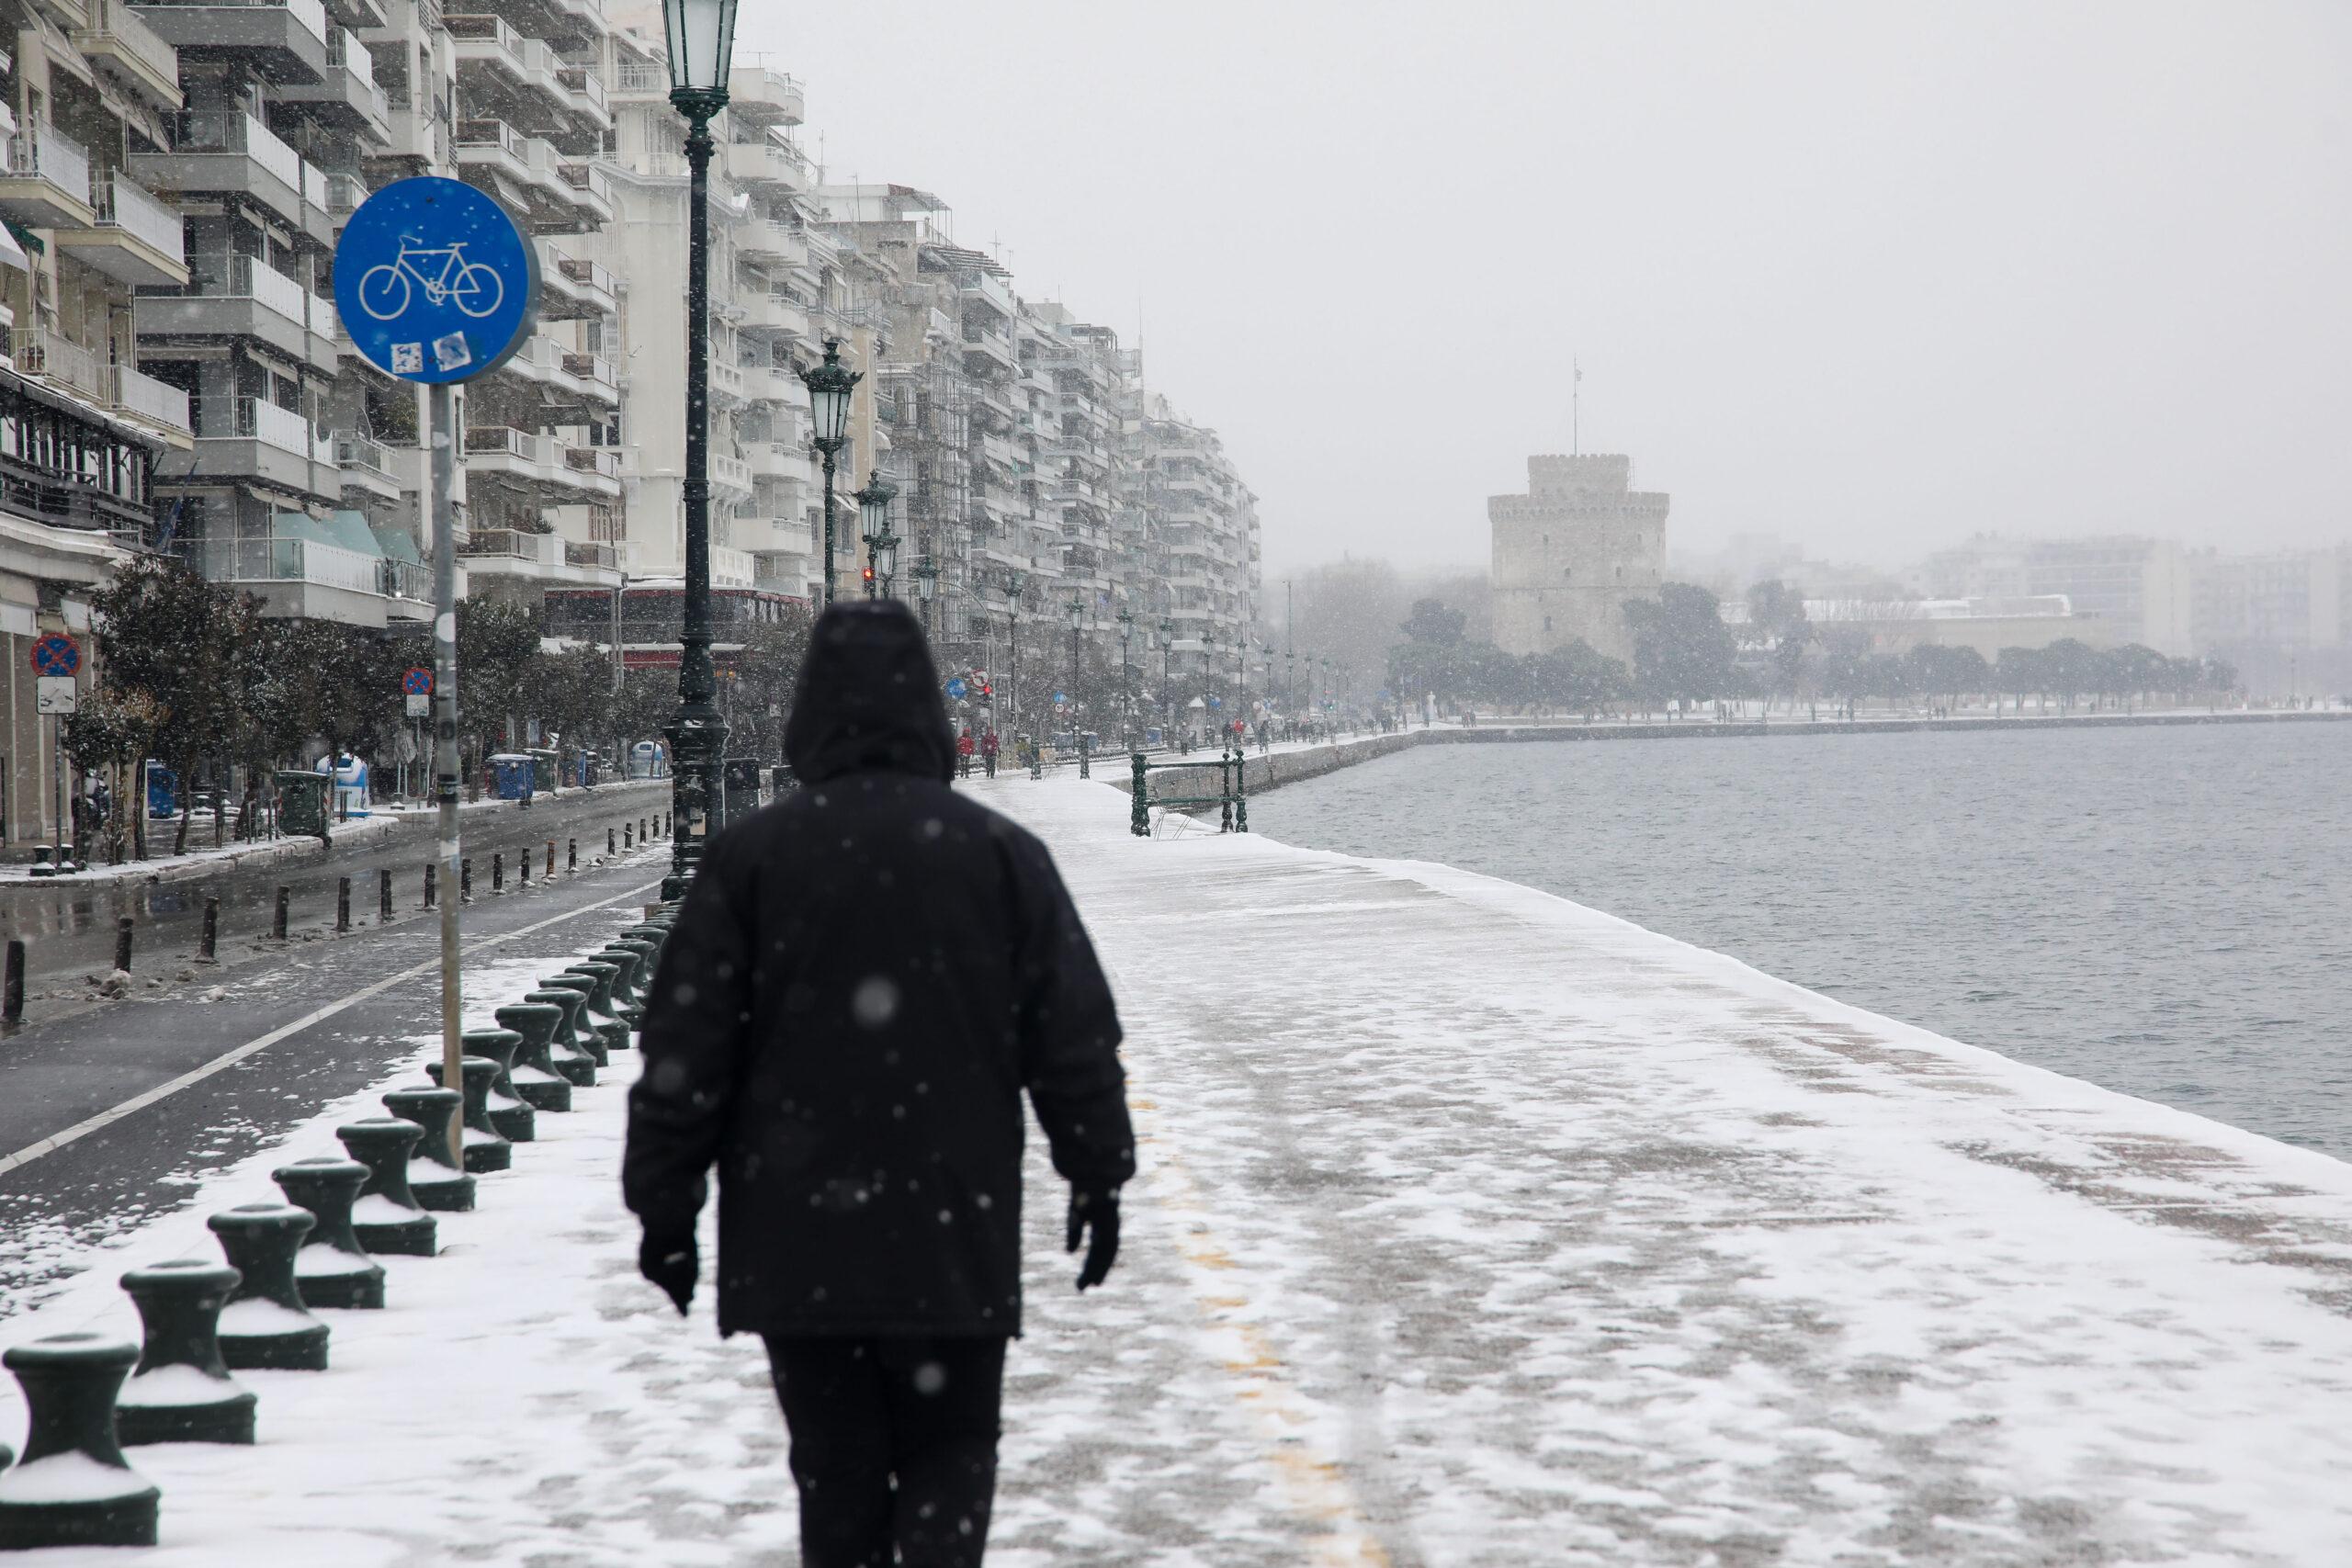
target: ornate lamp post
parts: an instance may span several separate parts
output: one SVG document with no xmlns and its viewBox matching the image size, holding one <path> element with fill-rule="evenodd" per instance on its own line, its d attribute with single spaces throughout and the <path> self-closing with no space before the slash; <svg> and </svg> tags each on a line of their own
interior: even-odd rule
<svg viewBox="0 0 2352 1568">
<path fill-rule="evenodd" d="M 1085 608 L 1082 599 L 1073 596 L 1067 607 L 1071 637 L 1071 658 L 1069 691 L 1069 705 L 1074 738 L 1078 733 L 1080 710 L 1080 641 Z"/>
<path fill-rule="evenodd" d="M 863 373 L 851 371 L 839 361 L 839 339 L 826 338 L 823 363 L 800 374 L 809 394 L 812 421 L 812 443 L 821 457 L 823 475 L 824 555 L 822 606 L 834 603 L 835 534 L 834 514 L 835 464 L 838 453 L 845 443 L 853 390 Z M 709 5 L 712 0 L 665 0 L 671 6 Z M 729 6 L 731 16 L 732 0 L 718 0 Z"/>
<path fill-rule="evenodd" d="M 891 532 L 890 509 L 898 491 L 881 479 L 877 470 L 871 470 L 867 486 L 852 494 L 861 509 L 863 540 L 866 547 L 868 561 L 865 575 L 868 600 L 888 592 L 888 580 L 895 574 L 895 558 L 898 541 Z"/>
<path fill-rule="evenodd" d="M 919 604 L 919 615 L 927 637 L 930 632 L 931 611 L 936 591 L 937 568 L 930 556 L 926 555 L 919 558 L 913 569 Z"/>
<path fill-rule="evenodd" d="M 1020 671 L 1018 639 L 1022 606 L 1028 583 L 1028 574 L 1017 569 L 1009 569 L 1004 579 L 1009 627 L 1011 669 L 1008 681 L 1006 711 L 1010 719 L 1017 722 L 1021 714 L 1017 699 Z"/>
<path fill-rule="evenodd" d="M 1128 750 L 1138 749 L 1139 737 L 1136 734 L 1134 692 L 1131 655 L 1135 626 L 1132 612 L 1124 606 L 1117 612 L 1118 634 L 1122 650 L 1122 720 L 1123 740 Z"/>
<path fill-rule="evenodd" d="M 1162 699 L 1169 711 L 1170 720 L 1167 733 L 1163 736 L 1163 744 L 1173 747 L 1176 726 L 1175 696 L 1170 683 L 1170 662 L 1175 629 L 1171 619 L 1163 616 L 1158 626 L 1159 641 L 1162 658 Z"/>
<path fill-rule="evenodd" d="M 665 728 L 673 766 L 673 862 L 661 891 L 665 900 L 683 897 L 699 861 L 720 794 L 718 774 L 727 730 L 717 705 L 709 592 L 708 438 L 708 170 L 714 149 L 708 122 L 726 107 L 737 0 L 663 0 L 673 105 L 688 120 L 688 258 L 684 570 L 684 592 L 678 710 Z"/>
<path fill-rule="evenodd" d="M 1216 638 L 1213 626 L 1204 628 L 1202 634 L 1204 698 L 1210 696 L 1215 679 L 1214 649 Z M 1223 711 L 1220 704 L 1217 711 Z"/>
</svg>

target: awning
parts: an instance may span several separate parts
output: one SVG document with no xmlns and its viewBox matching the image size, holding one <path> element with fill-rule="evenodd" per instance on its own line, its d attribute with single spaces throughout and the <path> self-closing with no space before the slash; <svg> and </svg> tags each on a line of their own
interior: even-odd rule
<svg viewBox="0 0 2352 1568">
<path fill-rule="evenodd" d="M 0 264 L 28 273 L 33 269 L 28 254 L 12 231 L 12 226 L 0 224 Z"/>
</svg>

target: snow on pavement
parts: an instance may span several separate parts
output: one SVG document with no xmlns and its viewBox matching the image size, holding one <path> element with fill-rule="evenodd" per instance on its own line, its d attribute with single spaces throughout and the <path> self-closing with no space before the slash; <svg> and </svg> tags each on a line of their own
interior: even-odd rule
<svg viewBox="0 0 2352 1568">
<path fill-rule="evenodd" d="M 1009 778 L 974 786 L 1052 842 L 1119 988 L 1144 1162 L 1111 1285 L 1078 1298 L 1057 1236 L 1063 1194 L 1032 1146 L 1028 1333 L 1009 1365 L 1003 1488 L 989 1561 L 999 1564 L 1554 1563 L 2321 1563 L 2352 1538 L 2352 1441 L 2335 1417 L 2352 1383 L 2352 1170 L 2333 1160 L 2048 1074 L 1856 1010 L 1551 897 L 1440 866 L 1366 862 L 1236 835 L 1128 839 L 1124 797 L 1105 784 Z M 389 1260 L 390 1311 L 335 1314 L 333 1371 L 243 1374 L 262 1394 L 257 1449 L 141 1448 L 131 1461 L 164 1489 L 163 1563 L 791 1564 L 796 1529 L 781 1428 L 756 1343 L 716 1339 L 705 1294 L 686 1325 L 634 1273 L 635 1235 L 616 1180 L 628 1056 L 482 1189 L 481 1213 L 441 1216 L 447 1256 Z M 87 1272 L 6 1328 L 5 1342 L 93 1325 L 136 1330 L 115 1276 L 133 1263 L 214 1252 L 202 1216 L 274 1192 L 271 1166 L 333 1147 L 332 1126 L 375 1108 L 364 1095 L 205 1185 L 197 1204 L 113 1239 Z M 548 971 L 545 955 L 485 965 L 469 984 L 480 1017 Z M 0 1390 L 0 1443 L 21 1436 L 13 1384 Z M 116 1561 L 56 1551 L 28 1563 Z"/>
</svg>

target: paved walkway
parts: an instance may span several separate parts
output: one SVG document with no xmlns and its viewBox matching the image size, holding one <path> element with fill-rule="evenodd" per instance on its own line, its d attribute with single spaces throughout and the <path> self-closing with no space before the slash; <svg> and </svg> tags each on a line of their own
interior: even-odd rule
<svg viewBox="0 0 2352 1568">
<path fill-rule="evenodd" d="M 1123 798 L 1108 785 L 1022 779 L 975 787 L 1048 835 L 1119 986 L 1144 1150 L 1121 1267 L 1106 1291 L 1078 1298 L 1054 1237 L 1060 1191 L 1032 1151 L 1030 1332 L 1012 1360 L 996 1565 L 2324 1563 L 2352 1537 L 2352 1168 L 1938 1040 L 1554 898 L 1438 866 L 1354 861 L 1236 835 L 1128 839 Z M 450 1257 L 393 1262 L 393 1312 L 336 1316 L 337 1371 L 254 1376 L 264 1393 L 262 1450 L 145 1450 L 138 1461 L 166 1488 L 165 1565 L 249 1562 L 791 1564 L 794 1524 L 778 1426 L 756 1348 L 677 1320 L 633 1275 L 633 1236 L 614 1186 L 618 1086 L 598 1089 L 448 1226 Z M 109 1276 L 129 1262 L 202 1245 L 201 1212 L 263 1194 L 265 1156 L 205 1183 L 202 1202 L 125 1239 L 105 1267 L 8 1330 L 130 1319 Z"/>
</svg>

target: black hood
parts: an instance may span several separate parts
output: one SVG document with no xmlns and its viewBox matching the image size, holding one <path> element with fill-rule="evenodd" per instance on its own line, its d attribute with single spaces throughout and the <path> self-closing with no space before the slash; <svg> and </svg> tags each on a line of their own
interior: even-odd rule
<svg viewBox="0 0 2352 1568">
<path fill-rule="evenodd" d="M 810 785 L 855 772 L 888 771 L 946 781 L 954 774 L 955 750 L 939 681 L 922 629 L 909 608 L 894 600 L 833 604 L 815 623 L 785 737 L 785 755 L 798 780 Z"/>
</svg>

